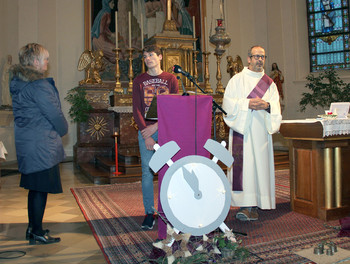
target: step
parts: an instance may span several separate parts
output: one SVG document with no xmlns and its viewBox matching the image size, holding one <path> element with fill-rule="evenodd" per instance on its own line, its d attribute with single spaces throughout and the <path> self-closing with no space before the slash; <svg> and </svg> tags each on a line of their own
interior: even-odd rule
<svg viewBox="0 0 350 264">
<path fill-rule="evenodd" d="M 118 160 L 118 170 L 119 172 L 123 172 L 125 174 L 142 174 L 141 165 L 139 162 L 127 163 L 122 162 Z M 115 172 L 115 160 L 110 157 L 99 156 L 95 156 L 95 163 L 97 167 L 101 167 L 111 172 Z"/>
<path fill-rule="evenodd" d="M 115 170 L 115 160 L 111 157 L 99 156 L 95 156 L 95 163 L 82 163 L 77 165 L 85 175 L 95 184 L 102 184 L 125 183 L 132 182 L 141 181 L 142 177 L 142 172 L 141 165 L 138 158 L 131 159 L 132 156 L 125 156 L 129 158 L 128 163 L 118 161 L 118 171 L 121 173 L 117 175 L 114 174 Z M 274 154 L 275 169 L 278 170 L 285 169 L 289 169 L 289 155 L 287 151 L 275 151 Z M 226 174 L 227 168 L 221 161 L 217 162 Z M 154 180 L 158 179 L 157 175 L 156 173 Z"/>
<path fill-rule="evenodd" d="M 124 163 L 127 164 L 133 164 L 140 163 L 141 161 L 139 150 L 134 148 L 130 148 L 128 149 L 120 149 L 118 152 L 118 162 Z"/>
<path fill-rule="evenodd" d="M 127 183 L 141 181 L 142 177 L 141 173 L 133 174 L 126 174 L 122 173 L 117 175 L 101 167 L 96 167 L 96 165 L 92 163 L 78 163 L 77 166 L 83 174 L 95 184 L 99 185 L 108 184 L 123 183 Z M 154 176 L 154 180 L 158 180 L 158 176 Z"/>
<path fill-rule="evenodd" d="M 289 169 L 289 152 L 287 151 L 276 151 L 275 149 L 274 154 L 274 159 L 275 169 L 278 170 L 285 169 Z"/>
<path fill-rule="evenodd" d="M 80 163 L 76 165 L 85 176 L 95 184 L 100 185 L 104 184 L 108 184 L 110 183 L 111 173 L 105 169 L 96 167 L 93 163 Z"/>
</svg>

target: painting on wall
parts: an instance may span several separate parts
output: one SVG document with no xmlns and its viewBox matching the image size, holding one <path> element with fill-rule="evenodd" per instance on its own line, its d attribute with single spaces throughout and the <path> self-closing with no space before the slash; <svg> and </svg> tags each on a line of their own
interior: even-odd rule
<svg viewBox="0 0 350 264">
<path fill-rule="evenodd" d="M 114 50 L 117 46 L 121 50 L 119 63 L 121 74 L 121 81 L 128 81 L 129 57 L 128 48 L 133 48 L 133 66 L 134 76 L 136 76 L 141 72 L 142 66 L 142 43 L 156 34 L 163 31 L 163 25 L 167 15 L 167 0 L 85 0 L 84 4 L 85 16 L 85 49 L 102 50 L 104 54 L 104 69 L 101 73 L 101 77 L 103 81 L 115 81 L 115 65 L 116 59 Z M 205 0 L 171 0 L 171 17 L 175 22 L 180 34 L 193 36 L 194 35 L 198 38 L 195 46 L 198 51 L 202 51 L 202 45 L 201 32 L 205 29 L 203 24 L 204 18 L 200 15 L 205 13 Z M 201 62 L 201 56 L 197 56 Z M 193 23 L 193 16 L 195 21 Z"/>
</svg>

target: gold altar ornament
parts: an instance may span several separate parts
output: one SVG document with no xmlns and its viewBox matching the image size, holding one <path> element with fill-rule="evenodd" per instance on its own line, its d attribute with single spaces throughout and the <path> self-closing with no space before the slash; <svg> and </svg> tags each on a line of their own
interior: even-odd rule
<svg viewBox="0 0 350 264">
<path fill-rule="evenodd" d="M 98 84 L 102 83 L 102 80 L 99 73 L 100 71 L 104 70 L 104 64 L 102 60 L 103 56 L 103 51 L 101 50 L 92 51 L 90 50 L 85 50 L 80 56 L 77 69 L 80 71 L 85 70 L 86 74 L 86 78 L 85 79 L 80 81 L 79 83 L 80 85 L 87 84 Z"/>
<path fill-rule="evenodd" d="M 233 61 L 233 59 L 232 56 L 227 56 L 227 73 L 229 73 L 231 78 L 236 74 L 242 71 L 244 67 L 241 57 L 238 54 Z"/>
<path fill-rule="evenodd" d="M 89 119 L 88 124 L 88 129 L 86 130 L 90 135 L 92 137 L 96 136 L 97 141 L 98 140 L 105 135 L 106 132 L 108 132 L 107 126 L 108 122 L 102 117 L 97 116 Z"/>
</svg>

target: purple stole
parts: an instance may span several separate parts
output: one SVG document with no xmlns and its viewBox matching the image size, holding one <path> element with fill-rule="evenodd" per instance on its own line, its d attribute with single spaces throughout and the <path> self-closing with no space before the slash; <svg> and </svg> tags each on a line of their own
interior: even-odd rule
<svg viewBox="0 0 350 264">
<path fill-rule="evenodd" d="M 232 154 L 234 159 L 233 168 L 233 182 L 232 187 L 233 191 L 243 191 L 243 181 L 242 177 L 243 169 L 243 135 L 233 130 L 232 147 Z M 270 77 L 265 74 L 263 76 L 248 96 L 247 98 L 255 98 L 257 97 L 262 98 L 270 86 L 273 81 Z"/>
</svg>

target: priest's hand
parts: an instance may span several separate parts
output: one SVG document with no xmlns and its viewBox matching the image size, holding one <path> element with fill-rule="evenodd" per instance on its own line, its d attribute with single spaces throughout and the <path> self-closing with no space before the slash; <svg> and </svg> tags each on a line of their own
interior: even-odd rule
<svg viewBox="0 0 350 264">
<path fill-rule="evenodd" d="M 158 123 L 157 123 L 150 125 L 146 127 L 146 128 L 141 131 L 141 134 L 144 139 L 151 137 L 158 129 Z"/>
<path fill-rule="evenodd" d="M 147 138 L 146 137 L 145 142 L 146 148 L 149 150 L 154 150 L 154 148 L 153 148 L 156 143 L 154 139 L 151 137 Z"/>
<path fill-rule="evenodd" d="M 256 97 L 258 98 L 253 98 L 249 100 L 249 109 L 256 110 L 264 110 L 269 108 L 269 103 L 260 98 Z"/>
</svg>

